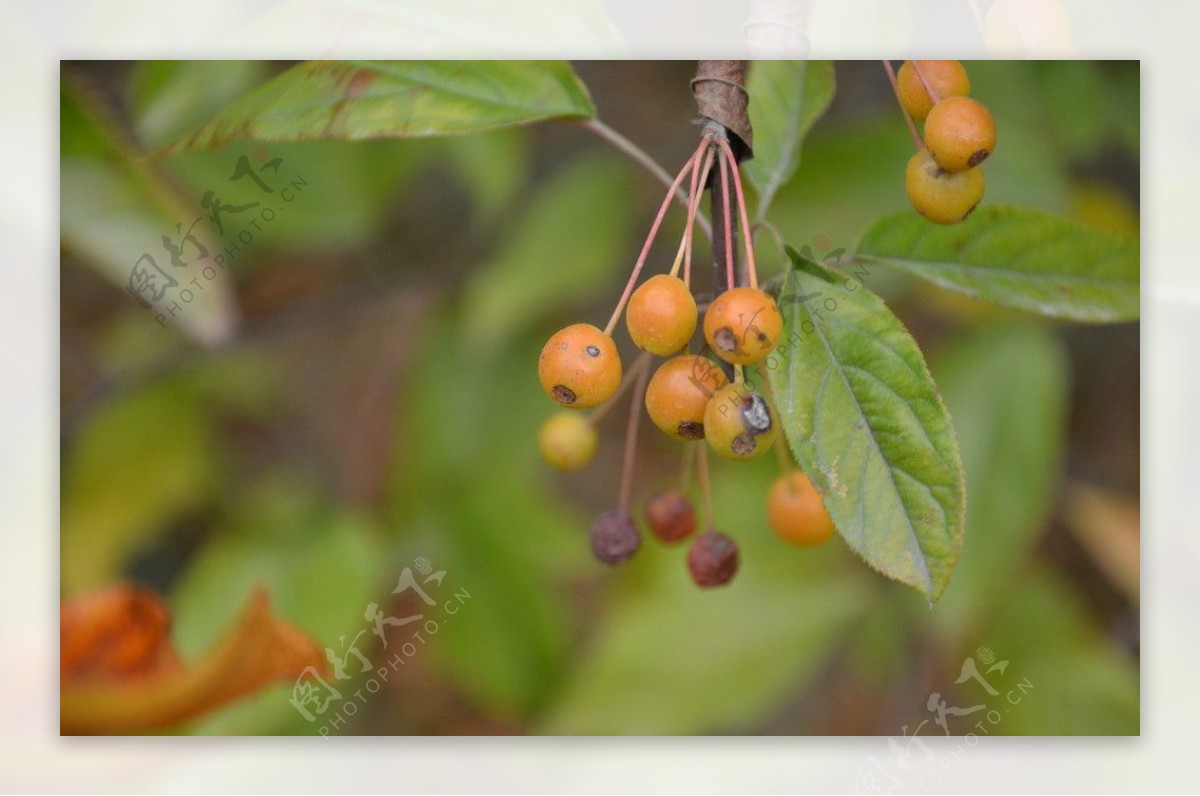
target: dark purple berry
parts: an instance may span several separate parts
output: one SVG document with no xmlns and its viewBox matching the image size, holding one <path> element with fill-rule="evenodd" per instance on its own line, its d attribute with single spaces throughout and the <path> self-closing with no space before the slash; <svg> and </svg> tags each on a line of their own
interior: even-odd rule
<svg viewBox="0 0 1200 796">
<path fill-rule="evenodd" d="M 613 565 L 626 561 L 636 553 L 641 544 L 641 536 L 631 516 L 627 513 L 615 510 L 602 513 L 593 523 L 590 530 L 590 540 L 593 553 L 598 560 Z"/>
<path fill-rule="evenodd" d="M 733 577 L 738 569 L 739 559 L 736 543 L 729 537 L 717 531 L 708 531 L 695 539 L 688 552 L 687 559 L 688 567 L 693 580 L 700 588 L 710 588 L 727 584 Z"/>
<path fill-rule="evenodd" d="M 695 530 L 695 514 L 692 505 L 685 494 L 677 488 L 654 494 L 647 502 L 645 508 L 645 518 L 648 525 L 657 538 L 666 543 L 676 543 L 692 535 Z"/>
</svg>

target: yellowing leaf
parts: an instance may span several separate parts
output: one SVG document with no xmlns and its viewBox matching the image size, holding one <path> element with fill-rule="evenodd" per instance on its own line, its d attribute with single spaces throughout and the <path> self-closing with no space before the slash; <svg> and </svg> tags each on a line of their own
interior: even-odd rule
<svg viewBox="0 0 1200 796">
<path fill-rule="evenodd" d="M 596 113 L 590 97 L 568 63 L 560 61 L 312 61 L 301 63 L 238 100 L 215 118 L 161 150 L 164 155 L 196 148 L 212 148 L 245 139 L 284 141 L 318 139 L 414 138 L 469 133 L 555 118 L 590 118 Z"/>
</svg>

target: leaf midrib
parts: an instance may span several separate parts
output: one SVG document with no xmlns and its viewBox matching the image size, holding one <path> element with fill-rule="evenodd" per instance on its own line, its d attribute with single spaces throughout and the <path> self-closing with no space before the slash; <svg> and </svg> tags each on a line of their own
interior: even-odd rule
<svg viewBox="0 0 1200 796">
<path fill-rule="evenodd" d="M 814 318 L 805 307 L 805 312 L 808 316 L 826 353 L 831 369 L 835 369 L 850 397 L 856 412 L 868 430 L 872 446 L 880 458 L 887 464 L 888 477 L 892 484 L 895 495 L 903 509 L 902 514 L 910 535 L 921 554 L 918 558 L 929 594 L 934 591 L 934 584 L 925 557 L 927 555 L 910 517 L 907 506 L 902 499 L 892 463 L 880 446 L 871 423 L 863 411 L 857 395 L 854 391 L 840 365 L 824 333 L 823 325 Z"/>
</svg>

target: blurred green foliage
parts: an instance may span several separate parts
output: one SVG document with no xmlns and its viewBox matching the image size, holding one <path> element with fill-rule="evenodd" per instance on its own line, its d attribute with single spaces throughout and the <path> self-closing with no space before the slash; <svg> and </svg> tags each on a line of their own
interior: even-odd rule
<svg viewBox="0 0 1200 796">
<path fill-rule="evenodd" d="M 701 594 L 687 580 L 682 551 L 648 543 L 629 567 L 615 571 L 594 564 L 585 547 L 588 518 L 615 500 L 621 418 L 605 419 L 597 461 L 586 474 L 552 475 L 536 458 L 536 429 L 551 410 L 532 375 L 542 341 L 566 320 L 606 318 L 662 190 L 617 153 L 563 124 L 428 141 L 269 142 L 266 148 L 304 174 L 312 187 L 256 243 L 243 264 L 217 277 L 238 300 L 236 330 L 225 347 L 203 351 L 175 326 L 162 327 L 122 289 L 121 274 L 155 237 L 190 219 L 204 190 L 223 182 L 251 143 L 145 161 L 139 155 L 194 128 L 278 70 L 266 64 L 150 62 L 100 70 L 64 63 L 62 581 L 66 593 L 125 576 L 150 581 L 170 596 L 181 651 L 194 656 L 233 615 L 254 583 L 266 583 L 278 613 L 330 648 L 356 637 L 376 666 L 388 660 L 363 618 L 368 602 L 401 612 L 391 591 L 403 569 L 422 556 L 447 573 L 438 598 L 464 588 L 472 597 L 342 730 L 346 733 L 897 733 L 930 717 L 925 702 L 933 690 L 959 706 L 978 702 L 973 683 L 954 685 L 963 659 L 985 646 L 1010 663 L 998 683 L 1028 679 L 1034 686 L 992 734 L 1137 734 L 1139 665 L 1122 624 L 1138 611 L 1103 584 L 1064 530 L 1059 501 L 1090 428 L 1070 425 L 1070 402 L 1107 397 L 1072 394 L 1074 355 L 1092 333 L 977 304 L 875 266 L 869 287 L 887 298 L 924 348 L 955 425 L 969 486 L 962 562 L 938 606 L 866 569 L 839 538 L 815 552 L 783 548 L 766 528 L 762 499 L 775 471 L 773 461 L 714 468 L 716 525 L 740 541 L 743 570 L 727 589 Z M 1136 231 L 1136 189 L 1111 161 L 1139 164 L 1137 64 L 971 62 L 972 86 L 1000 122 L 1000 143 L 987 168 L 987 199 L 1060 213 L 1096 226 Z M 906 209 L 902 175 L 911 143 L 879 69 L 837 64 L 839 97 L 805 143 L 801 167 L 775 198 L 768 218 L 797 246 L 819 239 L 848 248 L 879 215 Z M 182 730 L 199 733 L 312 733 L 281 685 Z M 640 498 L 675 475 L 678 449 L 646 432 L 638 472 Z M 685 118 L 623 120 L 678 143 L 682 159 L 694 135 Z M 108 99 L 78 101 L 77 72 L 105 89 Z M 766 236 L 758 241 L 765 278 L 783 263 Z M 1113 359 L 1114 379 L 1137 377 L 1137 361 Z M 1096 443 L 1125 445 L 1136 482 L 1137 439 Z M 654 99 L 679 85 L 630 85 Z"/>
</svg>

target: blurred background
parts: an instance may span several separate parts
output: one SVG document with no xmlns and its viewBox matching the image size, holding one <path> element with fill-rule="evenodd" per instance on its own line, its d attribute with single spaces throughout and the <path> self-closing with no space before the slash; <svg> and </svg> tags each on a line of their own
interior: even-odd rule
<svg viewBox="0 0 1200 796">
<path fill-rule="evenodd" d="M 630 565 L 614 571 L 591 560 L 585 535 L 592 516 L 615 505 L 624 411 L 605 418 L 597 460 L 581 474 L 558 475 L 539 462 L 535 432 L 553 408 L 536 383 L 535 360 L 547 335 L 569 322 L 605 320 L 662 197 L 662 188 L 626 157 L 576 123 L 557 123 L 440 140 L 238 144 L 222 150 L 145 159 L 289 64 L 227 61 L 62 64 L 61 585 L 65 598 L 122 579 L 143 584 L 168 598 L 181 655 L 193 659 L 218 637 L 257 583 L 266 584 L 276 611 L 324 646 L 345 652 L 353 643 L 374 669 L 388 664 L 412 630 L 388 626 L 386 650 L 364 615 L 371 602 L 392 618 L 426 611 L 439 625 L 334 734 L 912 734 L 969 732 L 981 720 L 990 734 L 1138 734 L 1139 326 L 1074 326 L 998 310 L 876 268 L 868 278 L 921 342 L 956 424 L 968 477 L 968 521 L 962 561 L 944 597 L 932 610 L 919 595 L 872 573 L 838 539 L 814 552 L 784 547 L 766 528 L 763 503 L 775 460 L 714 467 L 716 524 L 742 546 L 742 569 L 730 588 L 702 594 L 689 583 L 681 550 L 648 543 Z M 973 92 L 997 117 L 1001 143 L 987 164 L 988 202 L 1030 205 L 1135 237 L 1139 232 L 1139 75 L 1137 62 L 967 62 Z M 806 140 L 800 172 L 775 201 L 769 218 L 795 247 L 848 248 L 879 214 L 907 208 L 902 175 L 912 143 L 878 62 L 837 62 L 835 103 Z M 131 265 L 161 235 L 179 242 L 211 189 L 229 204 L 256 201 L 250 178 L 226 188 L 243 155 L 255 166 L 282 160 L 265 178 L 294 190 L 176 317 L 161 324 L 123 288 Z M 604 120 L 674 172 L 696 145 L 690 62 L 575 63 Z M 315 733 L 330 726 L 296 711 L 285 684 L 178 728 L 193 734 Z M 680 449 L 643 423 L 635 495 L 642 498 L 676 479 Z M 425 609 L 414 589 L 392 594 L 404 569 L 423 560 L 445 578 L 424 587 L 438 605 Z M 668 268 L 684 213 L 673 212 L 648 267 Z M 764 235 L 758 253 L 765 275 L 783 268 L 782 255 Z M 349 657 L 350 692 L 370 677 Z"/>
</svg>

